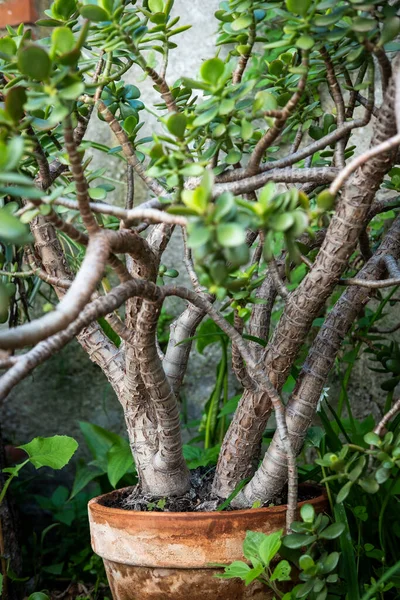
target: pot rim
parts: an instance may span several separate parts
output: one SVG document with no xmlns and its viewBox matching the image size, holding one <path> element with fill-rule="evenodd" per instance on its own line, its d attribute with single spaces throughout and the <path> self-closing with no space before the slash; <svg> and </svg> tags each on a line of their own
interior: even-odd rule
<svg viewBox="0 0 400 600">
<path fill-rule="evenodd" d="M 203 511 L 179 512 L 167 511 L 163 512 L 153 511 L 142 511 L 130 510 L 106 506 L 101 503 L 102 499 L 125 492 L 134 488 L 134 485 L 103 494 L 92 499 L 88 503 L 88 507 L 90 511 L 100 516 L 114 516 L 130 515 L 136 519 L 147 520 L 150 516 L 152 520 L 161 521 L 165 518 L 171 519 L 172 515 L 178 521 L 186 522 L 192 520 L 207 520 L 211 518 L 221 520 L 233 518 L 233 516 L 238 517 L 250 514 L 255 516 L 260 515 L 277 514 L 286 512 L 287 508 L 287 504 L 269 507 L 253 508 L 249 508 L 230 511 Z M 305 504 L 317 504 L 327 497 L 326 489 L 316 484 L 308 483 L 304 483 L 299 486 L 300 489 L 315 489 L 318 495 L 312 498 L 297 503 L 298 509 Z"/>
</svg>

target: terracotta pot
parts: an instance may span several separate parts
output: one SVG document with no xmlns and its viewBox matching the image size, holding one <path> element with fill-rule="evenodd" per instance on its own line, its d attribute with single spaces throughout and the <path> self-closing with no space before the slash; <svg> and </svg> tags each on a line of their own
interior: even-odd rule
<svg viewBox="0 0 400 600">
<path fill-rule="evenodd" d="M 285 506 L 223 512 L 192 512 L 170 513 L 132 511 L 109 507 L 131 491 L 127 488 L 92 499 L 88 504 L 92 549 L 103 559 L 114 600 L 248 600 L 266 600 L 273 597 L 265 586 L 256 581 L 246 588 L 240 579 L 223 580 L 213 576 L 221 570 L 209 565 L 213 563 L 228 564 L 236 560 L 244 560 L 242 546 L 247 530 L 260 531 L 267 534 L 285 527 Z M 326 495 L 319 495 L 314 499 L 299 503 L 299 507 L 307 502 L 312 504 L 317 512 L 327 511 L 328 507 Z M 320 494 L 320 490 L 312 486 L 306 486 Z"/>
</svg>

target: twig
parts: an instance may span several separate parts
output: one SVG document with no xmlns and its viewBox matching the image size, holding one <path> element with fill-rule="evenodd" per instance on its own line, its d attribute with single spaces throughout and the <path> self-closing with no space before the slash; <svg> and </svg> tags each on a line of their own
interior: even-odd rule
<svg viewBox="0 0 400 600">
<path fill-rule="evenodd" d="M 400 144 L 400 132 L 376 146 L 366 151 L 362 154 L 351 161 L 338 175 L 332 183 L 328 191 L 335 197 L 339 190 L 352 173 L 369 160 L 380 154 L 391 150 Z"/>
<path fill-rule="evenodd" d="M 374 431 L 377 435 L 381 436 L 386 425 L 396 414 L 400 412 L 400 397 L 393 405 L 391 409 L 387 412 L 378 424 L 374 430 Z"/>
</svg>

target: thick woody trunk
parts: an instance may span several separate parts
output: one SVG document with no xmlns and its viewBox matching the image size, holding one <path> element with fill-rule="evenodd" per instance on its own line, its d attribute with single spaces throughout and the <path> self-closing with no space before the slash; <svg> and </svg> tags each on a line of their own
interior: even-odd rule
<svg viewBox="0 0 400 600">
<path fill-rule="evenodd" d="M 393 161 L 393 152 L 380 154 L 360 167 L 345 185 L 335 213 L 331 221 L 324 241 L 311 270 L 298 287 L 287 299 L 284 312 L 265 353 L 265 363 L 271 381 L 278 391 L 282 388 L 313 321 L 332 292 L 351 255 L 355 248 L 361 231 L 365 223 L 371 203 Z M 232 492 L 240 481 L 249 475 L 249 466 L 252 462 L 253 457 L 251 453 L 260 441 L 271 411 L 271 402 L 266 394 L 259 395 L 245 394 L 232 421 L 221 450 L 214 483 L 214 493 L 225 498 Z M 376 125 L 371 146 L 375 146 L 392 136 L 396 128 L 394 105 L 396 92 L 395 83 L 391 80 Z M 235 473 L 235 477 L 226 477 L 229 472 Z"/>
<path fill-rule="evenodd" d="M 370 300 L 371 288 L 353 286 L 347 289 L 343 294 L 327 317 L 313 344 L 308 357 L 299 376 L 295 389 L 288 403 L 286 413 L 287 424 L 293 450 L 297 453 L 301 450 L 308 429 L 315 414 L 322 391 L 342 343 L 363 307 Z M 254 477 L 235 500 L 237 506 L 250 506 L 257 500 L 268 502 L 280 491 L 287 481 L 287 460 L 279 435 L 275 434 L 262 462 Z M 397 217 L 379 249 L 360 272 L 357 278 L 375 280 L 382 278 L 386 268 L 382 258 L 389 254 L 396 259 L 400 259 L 400 217 Z"/>
<path fill-rule="evenodd" d="M 148 471 L 146 484 L 154 495 L 182 495 L 189 489 L 189 473 L 183 456 L 178 403 L 165 374 L 155 343 L 158 319 L 161 306 L 144 299 L 137 322 L 137 357 L 140 367 L 141 377 L 148 393 L 156 416 L 158 429 L 158 447 L 152 462 L 154 468 L 152 482 L 148 477 Z"/>
</svg>

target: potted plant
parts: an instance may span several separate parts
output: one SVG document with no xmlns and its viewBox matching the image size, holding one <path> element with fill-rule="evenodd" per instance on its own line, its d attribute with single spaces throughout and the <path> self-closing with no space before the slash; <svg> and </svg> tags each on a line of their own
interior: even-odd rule
<svg viewBox="0 0 400 600">
<path fill-rule="evenodd" d="M 232 0 L 222 3 L 215 16 L 218 29 L 216 55 L 204 61 L 198 74 L 170 83 L 166 69 L 178 34 L 187 29 L 173 12 L 173 0 L 148 0 L 142 3 L 113 0 L 55 0 L 39 25 L 50 28 L 45 38 L 33 42 L 31 30 L 10 28 L 0 41 L 1 99 L 1 180 L 0 239 L 3 248 L 0 293 L 1 317 L 14 327 L 0 330 L 1 364 L 0 394 L 2 398 L 33 369 L 76 337 L 93 361 L 103 370 L 120 401 L 140 483 L 138 489 L 120 491 L 89 503 L 94 550 L 104 557 L 115 599 L 175 597 L 202 597 L 264 597 L 256 584 L 247 592 L 240 582 L 210 578 L 209 562 L 228 563 L 242 556 L 241 547 L 246 530 L 272 531 L 294 522 L 298 500 L 296 456 L 301 448 L 342 341 L 375 290 L 399 284 L 399 217 L 393 219 L 389 229 L 368 230 L 370 221 L 397 204 L 377 195 L 382 186 L 398 189 L 395 166 L 400 136 L 397 132 L 400 76 L 396 60 L 389 53 L 400 27 L 396 9 L 381 3 L 336 2 Z M 230 340 L 233 370 L 244 393 L 223 438 L 216 468 L 197 487 L 184 459 L 180 427 L 179 396 L 196 329 L 207 318 Z M 89 148 L 101 148 L 127 165 L 126 207 L 105 202 L 112 188 L 102 172 L 91 170 Z M 51 285 L 60 302 L 39 318 L 23 323 L 24 281 L 33 277 Z M 182 262 L 191 279 L 191 288 L 170 281 L 178 272 L 162 265 L 162 255 L 176 229 L 182 232 L 184 243 Z M 172 296 L 185 300 L 186 307 L 173 324 L 165 353 L 159 351 L 157 325 L 164 299 Z M 124 74 L 134 64 L 152 81 L 159 98 L 154 107 L 144 106 L 137 86 L 124 84 Z M 103 120 L 113 131 L 119 146 L 109 149 L 84 138 L 90 118 Z M 351 134 L 372 122 L 374 126 L 369 149 L 355 155 Z M 149 200 L 134 208 L 134 177 L 139 177 L 148 187 Z M 158 118 L 157 134 L 139 137 L 146 109 Z M 277 429 L 266 451 L 261 454 L 262 435 L 273 412 Z M 291 372 L 297 382 L 285 404 L 280 393 Z M 383 98 L 379 107 L 374 95 L 375 69 L 379 69 Z M 264 508 L 281 494 L 287 482 L 287 506 Z M 146 511 L 159 498 L 168 512 Z M 180 498 L 192 501 L 191 511 L 179 512 Z M 326 505 L 323 496 L 310 500 L 319 511 Z M 323 318 L 317 334 L 310 335 L 315 318 Z M 280 318 L 271 326 L 273 306 L 279 306 Z M 326 302 L 334 294 L 333 308 L 327 313 Z M 217 511 L 223 502 L 236 511 Z M 322 96 L 327 91 L 332 99 L 330 106 Z M 301 370 L 292 370 L 301 357 Z"/>
</svg>

